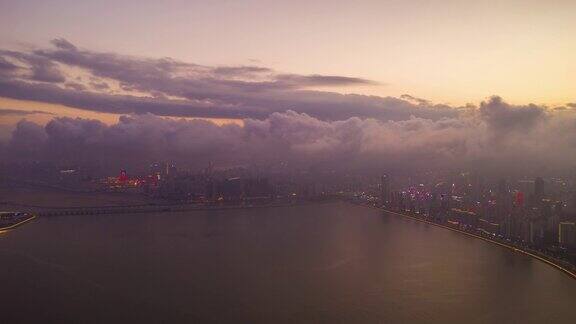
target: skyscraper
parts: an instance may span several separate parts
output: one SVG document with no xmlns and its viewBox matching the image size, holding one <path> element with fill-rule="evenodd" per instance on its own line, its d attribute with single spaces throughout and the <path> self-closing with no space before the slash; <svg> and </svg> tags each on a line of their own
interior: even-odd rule
<svg viewBox="0 0 576 324">
<path fill-rule="evenodd" d="M 564 247 L 571 248 L 576 248 L 576 223 L 572 222 L 561 222 L 558 229 L 559 235 L 558 240 L 560 245 Z"/>
<path fill-rule="evenodd" d="M 128 180 L 128 178 L 127 173 L 125 169 L 121 169 L 120 172 L 118 179 L 119 181 L 124 182 Z"/>
<path fill-rule="evenodd" d="M 534 185 L 534 198 L 537 203 L 541 202 L 540 201 L 544 196 L 544 181 L 541 177 L 537 177 L 535 180 Z"/>
<path fill-rule="evenodd" d="M 387 205 L 390 201 L 390 181 L 388 176 L 386 175 L 382 175 L 381 179 L 380 190 L 380 197 L 382 204 Z"/>
<path fill-rule="evenodd" d="M 498 185 L 498 195 L 503 196 L 507 195 L 508 191 L 508 187 L 507 183 L 505 179 L 500 179 Z"/>
</svg>

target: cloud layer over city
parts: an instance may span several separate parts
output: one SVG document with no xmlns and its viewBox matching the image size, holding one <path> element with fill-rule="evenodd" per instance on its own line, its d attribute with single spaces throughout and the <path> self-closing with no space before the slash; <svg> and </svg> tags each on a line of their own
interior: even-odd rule
<svg viewBox="0 0 576 324">
<path fill-rule="evenodd" d="M 573 103 L 553 108 L 533 104 L 520 106 L 509 104 L 495 95 L 476 106 L 454 107 L 439 105 L 406 94 L 400 98 L 342 94 L 314 89 L 343 85 L 372 84 L 376 81 L 344 76 L 306 75 L 282 73 L 260 66 L 204 66 L 166 58 L 160 59 L 143 58 L 80 49 L 64 39 L 54 39 L 51 48 L 22 51 L 0 50 L 0 96 L 66 105 L 92 111 L 123 114 L 118 123 L 109 125 L 97 120 L 54 117 L 46 126 L 23 120 L 17 126 L 3 149 L 16 157 L 34 160 L 64 161 L 68 163 L 106 163 L 112 160 L 141 164 L 156 160 L 171 160 L 200 165 L 210 162 L 232 165 L 286 161 L 298 165 L 324 165 L 338 167 L 389 169 L 461 167 L 536 168 L 569 168 L 576 153 L 576 122 Z M 232 124 L 219 125 L 210 121 L 185 119 L 179 117 L 237 118 L 243 120 L 243 125 Z M 0 115 L 25 115 L 31 113 L 6 108 Z"/>
<path fill-rule="evenodd" d="M 539 106 L 516 107 L 505 103 L 498 96 L 480 104 L 478 109 L 454 118 L 429 119 L 413 117 L 401 121 L 366 119 L 356 117 L 335 121 L 327 121 L 292 111 L 274 113 L 262 120 L 244 119 L 244 126 L 233 124 L 218 125 L 206 120 L 178 120 L 160 117 L 150 114 L 122 116 L 117 124 L 107 125 L 97 120 L 56 118 L 44 126 L 23 120 L 18 124 L 6 149 L 14 156 L 34 160 L 47 160 L 74 163 L 105 163 L 113 161 L 141 164 L 156 160 L 172 160 L 198 166 L 213 162 L 223 165 L 244 165 L 252 163 L 286 162 L 303 166 L 319 165 L 338 168 L 401 169 L 423 169 L 457 167 L 496 168 L 503 170 L 530 168 L 566 169 L 571 167 L 576 151 L 576 118 L 572 112 L 550 112 Z"/>
</svg>

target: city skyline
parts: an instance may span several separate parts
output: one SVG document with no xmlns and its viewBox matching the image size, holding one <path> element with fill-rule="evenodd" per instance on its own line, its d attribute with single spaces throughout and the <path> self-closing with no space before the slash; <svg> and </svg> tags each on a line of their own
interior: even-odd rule
<svg viewBox="0 0 576 324">
<path fill-rule="evenodd" d="M 0 322 L 12 323 L 571 323 L 576 318 L 576 111 L 576 0 L 165 0 L 0 0 L 0 295 Z"/>
</svg>

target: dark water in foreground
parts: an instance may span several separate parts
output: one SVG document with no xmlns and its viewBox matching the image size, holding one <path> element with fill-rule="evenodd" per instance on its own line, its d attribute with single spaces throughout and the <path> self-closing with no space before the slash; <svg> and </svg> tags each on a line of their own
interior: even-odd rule
<svg viewBox="0 0 576 324">
<path fill-rule="evenodd" d="M 192 212 L 188 213 L 58 217 L 39 219 L 16 230 L 0 235 L 0 322 L 110 323 L 207 322 L 234 323 L 464 323 L 576 323 L 576 281 L 540 262 L 479 240 L 375 210 L 339 203 L 321 205 L 245 210 Z"/>
</svg>

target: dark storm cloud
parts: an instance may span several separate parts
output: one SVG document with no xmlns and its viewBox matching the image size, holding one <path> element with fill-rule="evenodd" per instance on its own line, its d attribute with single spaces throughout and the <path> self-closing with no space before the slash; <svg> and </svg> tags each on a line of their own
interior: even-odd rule
<svg viewBox="0 0 576 324">
<path fill-rule="evenodd" d="M 51 49 L 38 49 L 31 53 L 8 51 L 0 51 L 0 57 L 16 59 L 29 65 L 28 75 L 5 75 L 0 86 L 0 95 L 20 99 L 40 100 L 74 106 L 83 109 L 117 113 L 152 113 L 165 116 L 263 118 L 275 112 L 283 112 L 289 109 L 322 119 L 331 120 L 345 119 L 355 116 L 385 120 L 400 120 L 414 116 L 436 119 L 456 116 L 458 111 L 449 107 L 391 97 L 383 97 L 356 95 L 346 95 L 325 91 L 312 90 L 317 87 L 377 84 L 373 81 L 345 76 L 319 75 L 305 75 L 278 73 L 266 67 L 252 66 L 235 66 L 213 67 L 177 61 L 169 58 L 152 59 L 98 52 L 78 48 L 64 39 L 55 39 Z M 68 80 L 65 87 L 48 85 L 64 81 L 58 66 L 66 66 L 85 71 L 89 76 L 90 82 L 80 87 L 77 79 Z M 119 93 L 111 84 L 117 84 L 125 93 Z M 40 84 L 28 81 L 45 81 Z"/>
</svg>

